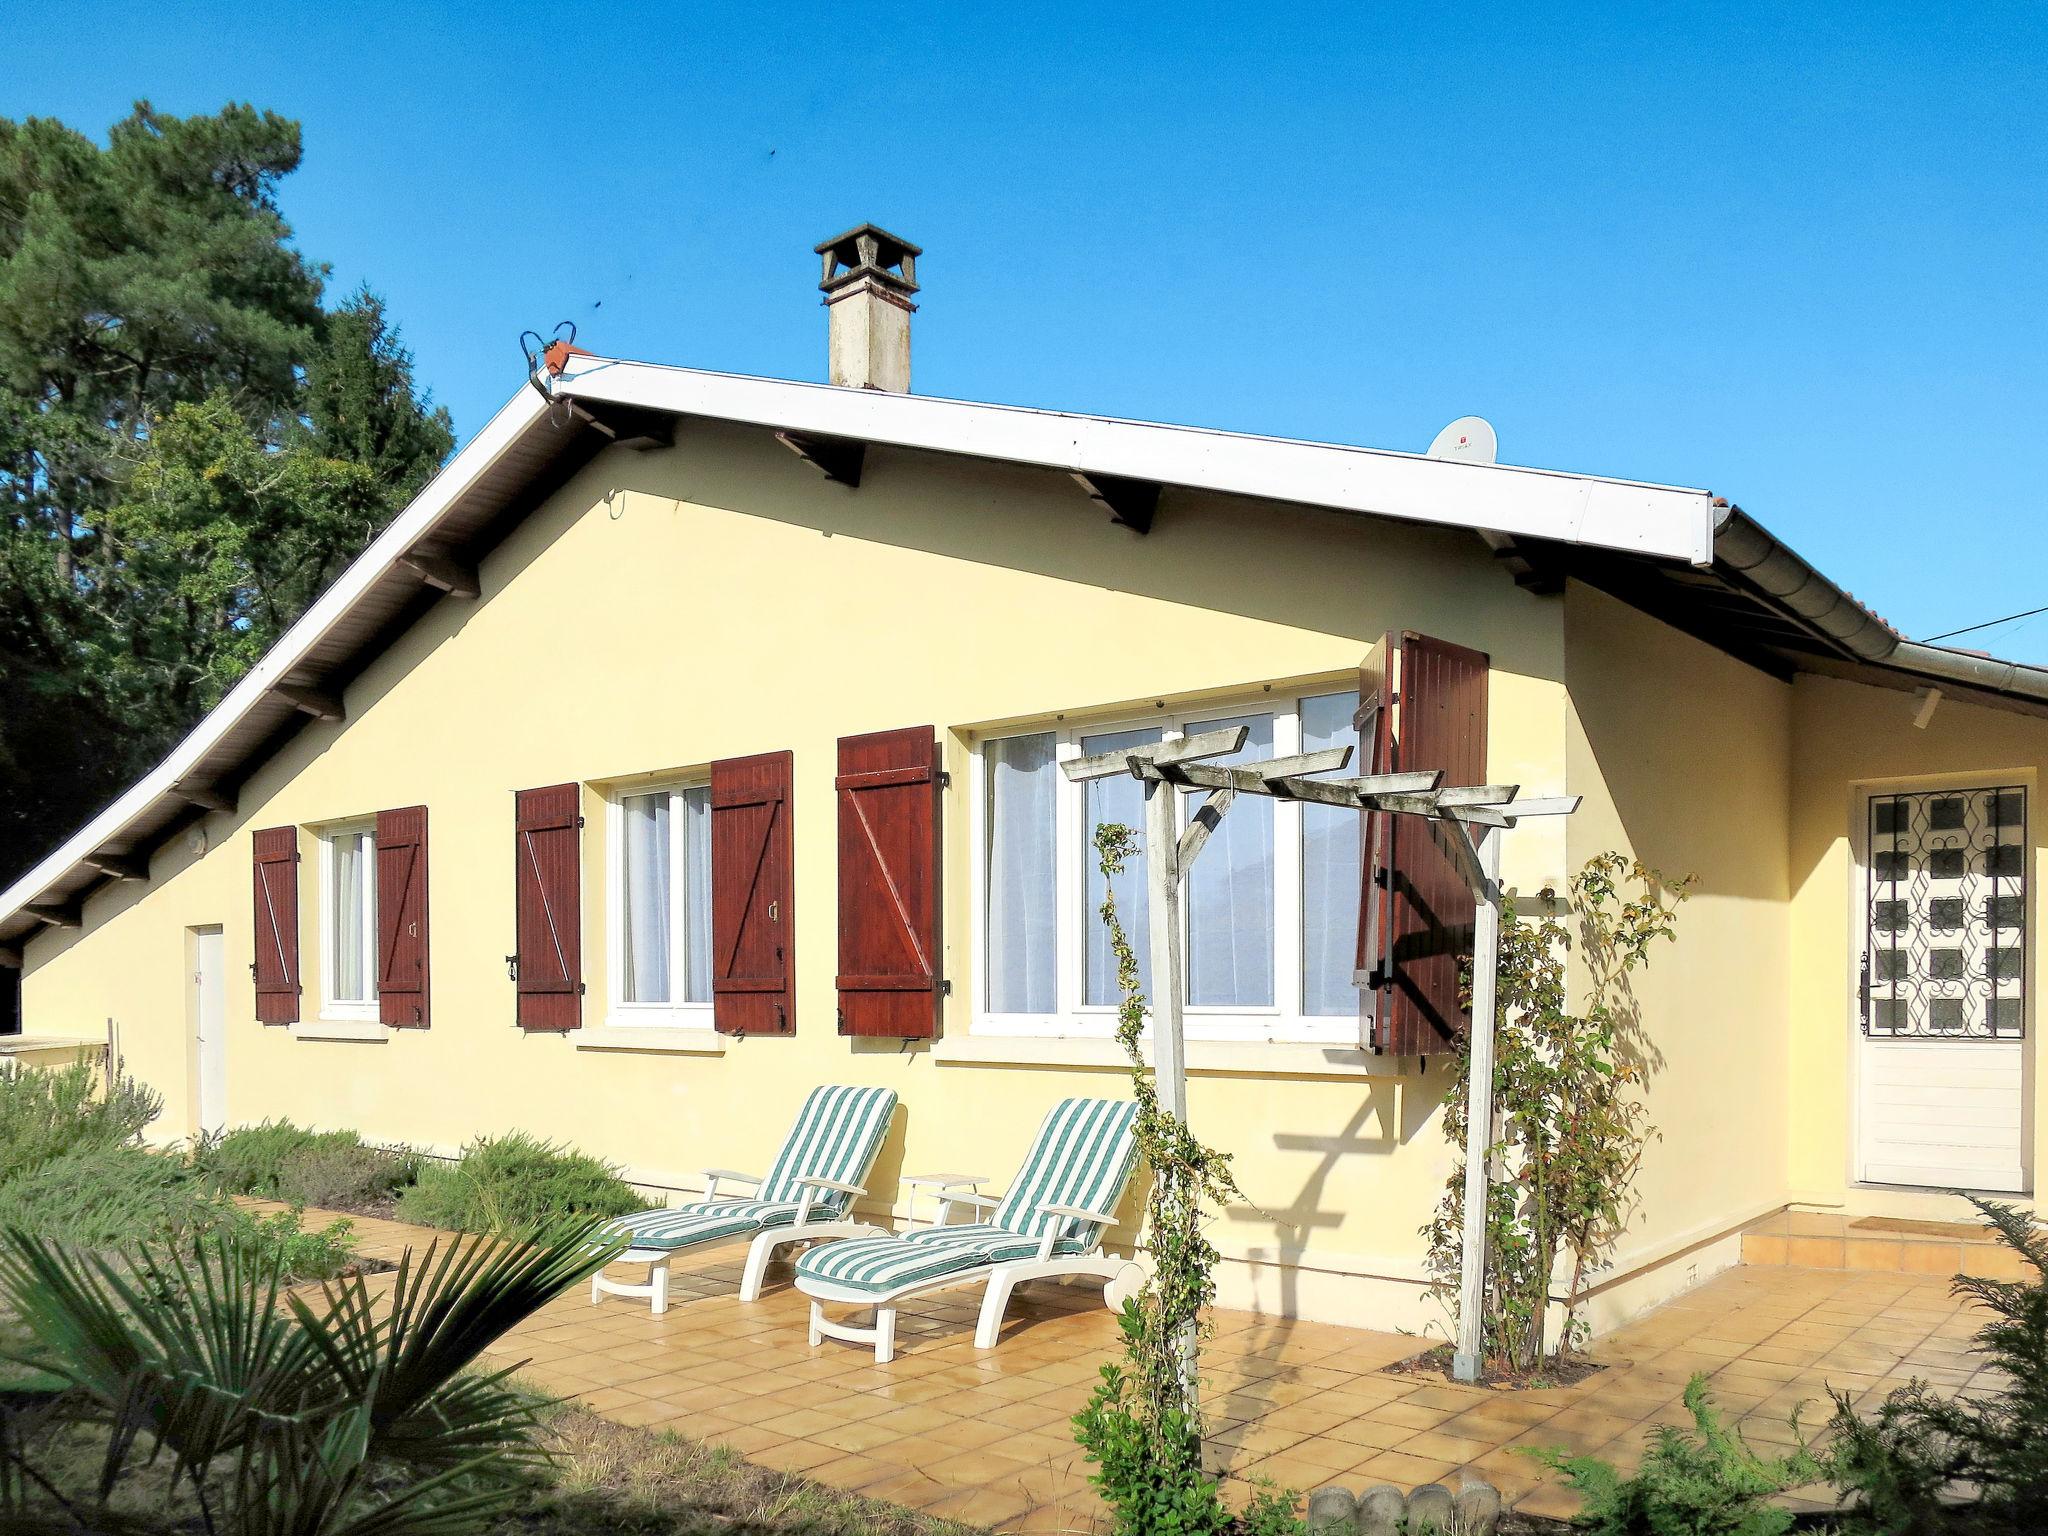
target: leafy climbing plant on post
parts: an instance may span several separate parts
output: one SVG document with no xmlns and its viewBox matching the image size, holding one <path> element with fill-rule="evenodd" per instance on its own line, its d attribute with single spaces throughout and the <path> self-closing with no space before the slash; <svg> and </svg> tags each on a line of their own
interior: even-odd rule
<svg viewBox="0 0 2048 1536">
<path fill-rule="evenodd" d="M 1575 1344 L 1583 1328 L 1580 1312 L 1587 1286 L 1627 1226 L 1630 1189 L 1653 1130 L 1640 1095 L 1651 1061 L 1639 1031 L 1630 977 L 1646 963 L 1653 943 L 1674 938 L 1676 907 L 1688 896 L 1693 877 L 1672 880 L 1611 850 L 1591 859 L 1569 882 L 1585 1000 L 1582 1012 L 1569 1007 L 1571 933 L 1555 915 L 1521 921 L 1510 902 L 1504 906 L 1499 955 L 1494 1099 L 1501 1128 L 1498 1142 L 1482 1134 L 1482 1154 L 1495 1158 L 1503 1173 L 1489 1185 L 1483 1355 L 1490 1366 L 1521 1372 L 1538 1369 L 1546 1353 L 1547 1314 L 1559 1260 L 1567 1262 L 1565 1344 Z M 1455 1298 L 1460 1274 L 1463 1226 L 1463 1159 L 1471 1154 L 1465 1053 L 1461 1050 L 1445 1113 L 1445 1133 L 1461 1156 L 1432 1219 L 1423 1229 L 1436 1293 Z"/>
<path fill-rule="evenodd" d="M 1102 1366 L 1102 1382 L 1075 1422 L 1077 1440 L 1097 1469 L 1091 1479 L 1114 1511 L 1116 1536 L 1215 1533 L 1235 1528 L 1215 1480 L 1202 1467 L 1196 1350 L 1215 1291 L 1214 1271 L 1219 1255 L 1204 1231 L 1208 1210 L 1242 1197 L 1231 1172 L 1229 1155 L 1204 1145 L 1160 1101 L 1156 1082 L 1145 1066 L 1140 1042 L 1146 1013 L 1138 962 L 1116 910 L 1113 882 L 1137 847 L 1137 834 L 1125 825 L 1098 826 L 1094 841 L 1106 888 L 1098 911 L 1107 931 L 1121 997 L 1115 1036 L 1131 1058 L 1137 1145 L 1149 1178 L 1146 1220 L 1153 1272 L 1122 1312 L 1123 1361 Z M 1271 1532 L 1297 1529 L 1291 1495 L 1265 1491 L 1245 1511 L 1244 1529 Z"/>
</svg>

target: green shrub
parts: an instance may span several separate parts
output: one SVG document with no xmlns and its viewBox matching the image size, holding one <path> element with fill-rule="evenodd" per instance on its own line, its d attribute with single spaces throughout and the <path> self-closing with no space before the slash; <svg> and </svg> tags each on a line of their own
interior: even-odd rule
<svg viewBox="0 0 2048 1536">
<path fill-rule="evenodd" d="M 461 1231 L 499 1233 L 535 1227 L 567 1217 L 616 1216 L 644 1208 L 648 1202 L 621 1179 L 614 1165 L 522 1132 L 496 1138 L 482 1138 L 465 1147 L 459 1161 L 453 1164 L 423 1163 L 416 1182 L 399 1194 L 398 1213 L 402 1219 Z"/>
<path fill-rule="evenodd" d="M 354 1130 L 315 1132 L 285 1121 L 265 1122 L 201 1140 L 193 1149 L 193 1162 L 226 1193 L 278 1199 L 313 1206 L 360 1206 L 380 1201 L 414 1180 L 418 1167 L 417 1155 L 368 1146 Z"/>
<path fill-rule="evenodd" d="M 100 1095 L 100 1073 L 82 1057 L 70 1067 L 50 1071 L 27 1070 L 0 1078 L 0 1185 L 18 1178 L 75 1149 L 115 1147 L 129 1143 L 162 1111 L 161 1097 L 117 1069 L 111 1089 Z"/>
<path fill-rule="evenodd" d="M 1951 1531 L 2028 1533 L 2048 1529 L 2048 1280 L 2048 1245 L 2028 1214 L 2003 1203 L 1971 1197 L 1992 1232 L 2036 1269 L 2034 1280 L 2010 1282 L 1959 1275 L 1952 1284 L 1953 1294 L 1970 1298 L 1995 1314 L 1975 1336 L 1976 1351 L 2002 1372 L 2007 1389 L 1990 1397 L 1945 1399 L 1917 1381 L 1890 1393 L 1873 1419 L 1864 1420 L 1838 1392 L 1832 1460 L 1835 1480 L 1843 1491 L 1842 1529 L 1902 1536 Z M 1975 1503 L 1959 1512 L 1952 1504 L 1968 1492 Z"/>
<path fill-rule="evenodd" d="M 352 1221 L 341 1218 L 316 1231 L 305 1230 L 303 1207 L 297 1206 L 260 1217 L 238 1207 L 231 1207 L 228 1216 L 211 1230 L 233 1242 L 254 1263 L 266 1270 L 274 1268 L 286 1283 L 334 1279 L 344 1273 L 356 1258 Z"/>
<path fill-rule="evenodd" d="M 1532 1449 L 1529 1453 L 1561 1473 L 1583 1499 L 1583 1509 L 1574 1524 L 1599 1536 L 1780 1536 L 1794 1524 L 1793 1514 L 1766 1501 L 1774 1495 L 1827 1476 L 1827 1466 L 1804 1445 L 1781 1457 L 1759 1456 L 1735 1430 L 1725 1424 L 1707 1396 L 1704 1376 L 1694 1375 L 1685 1390 L 1684 1401 L 1695 1422 L 1692 1432 L 1671 1425 L 1657 1427 L 1637 1473 L 1624 1477 L 1613 1464 L 1593 1455 L 1568 1455 L 1557 1450 Z"/>
<path fill-rule="evenodd" d="M 71 1246 L 96 1248 L 175 1241 L 190 1237 L 223 1219 L 232 1208 L 224 1197 L 177 1159 L 132 1144 L 74 1146 L 0 1183 L 0 1226 L 17 1228 Z"/>
</svg>

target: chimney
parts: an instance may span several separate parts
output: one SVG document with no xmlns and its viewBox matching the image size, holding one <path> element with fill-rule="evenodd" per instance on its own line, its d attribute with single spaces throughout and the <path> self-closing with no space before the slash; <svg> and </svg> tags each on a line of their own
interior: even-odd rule
<svg viewBox="0 0 2048 1536">
<path fill-rule="evenodd" d="M 922 249 L 867 223 L 814 247 L 823 260 L 821 289 L 828 312 L 828 382 L 834 385 L 908 393 L 910 383 L 910 315 L 917 309 L 910 296 L 918 292 L 914 264 Z"/>
</svg>

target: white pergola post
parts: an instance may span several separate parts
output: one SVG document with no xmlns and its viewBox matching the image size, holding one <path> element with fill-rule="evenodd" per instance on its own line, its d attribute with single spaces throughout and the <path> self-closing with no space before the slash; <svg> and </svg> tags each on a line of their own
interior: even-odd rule
<svg viewBox="0 0 2048 1536">
<path fill-rule="evenodd" d="M 1467 1138 L 1463 1196 L 1463 1228 L 1457 1338 L 1454 1346 L 1453 1375 L 1458 1381 L 1477 1382 L 1483 1365 L 1483 1311 L 1486 1268 L 1487 1209 L 1490 1203 L 1490 1156 L 1493 1143 L 1495 1046 L 1501 905 L 1499 882 L 1501 832 L 1485 834 L 1477 849 L 1484 885 L 1477 893 L 1467 1088 Z"/>
<path fill-rule="evenodd" d="M 1148 879 L 1150 983 L 1155 1079 L 1161 1107 L 1185 1125 L 1187 1118 L 1182 958 L 1181 887 L 1177 790 L 1162 778 L 1145 780 L 1145 837 Z"/>
</svg>

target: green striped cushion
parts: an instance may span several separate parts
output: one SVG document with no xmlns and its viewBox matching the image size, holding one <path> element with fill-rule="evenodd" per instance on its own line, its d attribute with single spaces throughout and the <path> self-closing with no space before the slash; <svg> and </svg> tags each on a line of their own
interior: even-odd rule
<svg viewBox="0 0 2048 1536">
<path fill-rule="evenodd" d="M 625 1233 L 633 1248 L 673 1250 L 755 1233 L 767 1227 L 793 1224 L 800 1208 L 796 1202 L 741 1201 L 696 1202 L 680 1207 L 652 1209 L 615 1219 L 600 1229 L 600 1234 Z"/>
<path fill-rule="evenodd" d="M 1040 1207 L 1051 1204 L 1106 1211 L 1114 1207 L 1129 1177 L 1136 1153 L 1134 1129 L 1137 1108 L 1134 1102 L 1070 1098 L 1058 1103 L 1046 1118 L 1020 1172 L 990 1222 L 999 1228 L 1036 1238 L 1057 1227 L 1062 1237 L 1092 1247 L 1103 1225 L 1048 1215 Z"/>
<path fill-rule="evenodd" d="M 1041 1242 L 985 1223 L 920 1230 L 902 1235 L 834 1241 L 812 1248 L 798 1258 L 797 1274 L 877 1296 L 942 1278 L 949 1274 L 1036 1258 Z M 1063 1238 L 1055 1243 L 1055 1253 L 1068 1256 L 1084 1251 L 1080 1242 Z"/>
<path fill-rule="evenodd" d="M 826 1085 L 811 1091 L 794 1126 L 757 1192 L 762 1201 L 798 1201 L 805 1192 L 798 1179 L 812 1177 L 862 1185 L 887 1133 L 897 1100 L 894 1090 Z M 813 1213 L 843 1214 L 851 1198 L 839 1192 L 816 1192 Z"/>
</svg>

